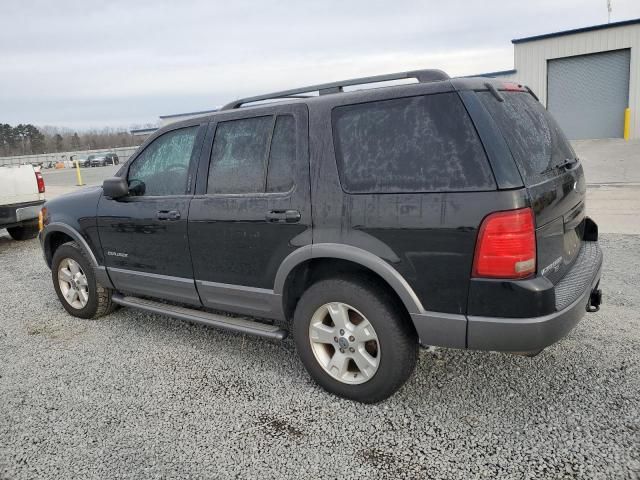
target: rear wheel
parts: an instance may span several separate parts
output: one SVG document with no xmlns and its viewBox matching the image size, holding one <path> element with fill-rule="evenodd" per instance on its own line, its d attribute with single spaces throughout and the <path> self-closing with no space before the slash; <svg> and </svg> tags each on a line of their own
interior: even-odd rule
<svg viewBox="0 0 640 480">
<path fill-rule="evenodd" d="M 373 403 L 386 399 L 398 390 L 412 374 L 418 357 L 418 341 L 414 330 L 402 315 L 402 311 L 393 298 L 386 290 L 364 279 L 325 279 L 311 286 L 300 299 L 294 315 L 293 334 L 300 357 L 307 370 L 317 383 L 331 393 L 364 403 Z"/>
<path fill-rule="evenodd" d="M 100 317 L 113 311 L 116 305 L 111 301 L 112 291 L 97 282 L 90 262 L 79 245 L 74 242 L 68 242 L 59 247 L 54 253 L 51 270 L 54 287 L 60 301 L 67 312 L 74 316 L 87 319 Z"/>
<path fill-rule="evenodd" d="M 8 233 L 14 240 L 18 240 L 20 241 L 25 240 L 32 239 L 36 237 L 38 233 L 38 226 L 35 222 L 34 224 L 27 224 L 14 227 L 7 228 Z"/>
</svg>

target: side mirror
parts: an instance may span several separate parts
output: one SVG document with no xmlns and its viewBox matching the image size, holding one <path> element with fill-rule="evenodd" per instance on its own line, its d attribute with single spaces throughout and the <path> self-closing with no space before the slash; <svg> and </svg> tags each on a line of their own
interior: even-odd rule
<svg viewBox="0 0 640 480">
<path fill-rule="evenodd" d="M 103 185 L 103 191 L 105 196 L 113 199 L 117 199 L 129 195 L 129 187 L 126 178 L 118 177 L 113 177 L 104 180 Z"/>
</svg>

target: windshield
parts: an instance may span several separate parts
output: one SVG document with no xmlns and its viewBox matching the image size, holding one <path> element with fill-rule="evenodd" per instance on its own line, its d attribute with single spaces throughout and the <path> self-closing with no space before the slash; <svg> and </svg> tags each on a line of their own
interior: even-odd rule
<svg viewBox="0 0 640 480">
<path fill-rule="evenodd" d="M 504 101 L 500 102 L 492 93 L 487 91 L 478 93 L 479 97 L 498 125 L 517 164 L 525 184 L 532 185 L 540 183 L 558 174 L 558 168 L 568 162 L 576 162 L 576 156 L 569 142 L 557 123 L 545 108 L 530 94 L 526 92 L 514 92 L 500 91 Z"/>
</svg>

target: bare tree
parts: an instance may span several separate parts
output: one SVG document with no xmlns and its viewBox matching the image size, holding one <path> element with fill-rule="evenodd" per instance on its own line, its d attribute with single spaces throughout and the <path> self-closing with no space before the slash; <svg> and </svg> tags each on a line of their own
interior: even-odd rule
<svg viewBox="0 0 640 480">
<path fill-rule="evenodd" d="M 87 149 L 108 149 L 112 148 L 136 146 L 141 143 L 140 137 L 134 136 L 126 129 L 105 127 L 101 129 L 93 129 L 77 132 L 69 129 L 52 126 L 36 127 L 30 124 L 21 124 L 14 127 L 7 124 L 0 124 L 0 156 L 6 156 L 61 152 L 68 150 L 73 151 Z"/>
</svg>

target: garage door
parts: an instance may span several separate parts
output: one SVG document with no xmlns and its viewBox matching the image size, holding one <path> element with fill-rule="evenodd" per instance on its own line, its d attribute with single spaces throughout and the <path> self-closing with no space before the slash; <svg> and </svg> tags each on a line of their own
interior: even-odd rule
<svg viewBox="0 0 640 480">
<path fill-rule="evenodd" d="M 606 138 L 623 137 L 624 111 L 628 104 L 629 85 L 630 49 L 548 60 L 548 90 L 547 107 L 560 124 L 569 139 Z"/>
</svg>

